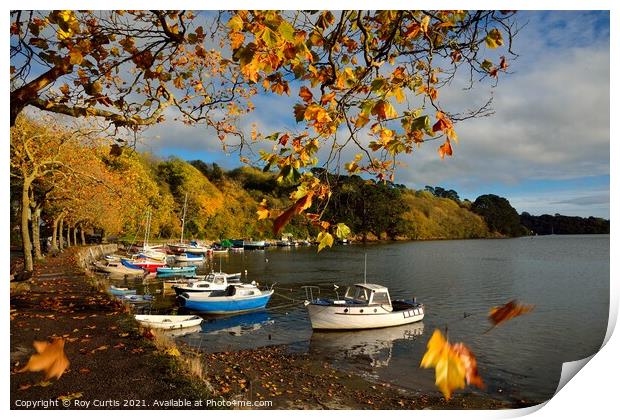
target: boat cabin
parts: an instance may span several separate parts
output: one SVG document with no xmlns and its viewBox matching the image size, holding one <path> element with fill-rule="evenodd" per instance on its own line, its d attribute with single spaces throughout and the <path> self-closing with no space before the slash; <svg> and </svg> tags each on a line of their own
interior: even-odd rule
<svg viewBox="0 0 620 420">
<path fill-rule="evenodd" d="M 345 294 L 345 303 L 350 304 L 377 305 L 382 305 L 391 306 L 391 301 L 388 290 L 386 287 L 374 284 L 356 284 L 356 285 L 348 287 Z"/>
</svg>

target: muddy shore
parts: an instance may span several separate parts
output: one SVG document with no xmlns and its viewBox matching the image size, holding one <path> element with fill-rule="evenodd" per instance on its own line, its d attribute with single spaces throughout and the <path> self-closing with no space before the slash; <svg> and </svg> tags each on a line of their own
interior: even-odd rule
<svg viewBox="0 0 620 420">
<path fill-rule="evenodd" d="M 300 353 L 291 353 L 282 345 L 249 350 L 204 354 L 159 338 L 140 330 L 133 320 L 128 307 L 121 304 L 106 293 L 102 284 L 84 275 L 76 262 L 77 247 L 37 265 L 32 278 L 11 292 L 10 395 L 12 409 L 31 408 L 36 401 L 49 401 L 48 408 L 97 409 L 185 408 L 202 409 L 219 407 L 228 408 L 248 408 L 247 402 L 252 401 L 253 408 L 276 409 L 505 409 L 532 405 L 525 402 L 504 402 L 465 392 L 457 393 L 449 402 L 439 394 L 423 395 L 396 388 L 388 383 L 372 382 L 364 377 L 337 369 L 327 362 L 306 357 Z M 34 352 L 32 342 L 50 340 L 55 337 L 65 338 L 65 351 L 71 365 L 59 380 L 45 380 L 42 373 L 18 373 Z M 232 405 L 236 401 L 245 401 L 246 405 Z"/>
</svg>

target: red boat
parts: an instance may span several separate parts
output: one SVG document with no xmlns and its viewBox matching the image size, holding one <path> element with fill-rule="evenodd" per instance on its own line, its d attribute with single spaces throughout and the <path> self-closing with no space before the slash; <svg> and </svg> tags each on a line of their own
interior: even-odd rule
<svg viewBox="0 0 620 420">
<path fill-rule="evenodd" d="M 155 273 L 158 267 L 162 267 L 166 265 L 166 262 L 145 258 L 137 258 L 139 259 L 125 260 L 132 264 L 140 267 L 146 270 L 151 273 Z"/>
</svg>

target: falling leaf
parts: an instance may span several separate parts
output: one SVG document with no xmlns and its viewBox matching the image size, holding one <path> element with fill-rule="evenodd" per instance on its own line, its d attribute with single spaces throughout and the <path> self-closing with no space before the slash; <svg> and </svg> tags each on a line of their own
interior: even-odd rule
<svg viewBox="0 0 620 420">
<path fill-rule="evenodd" d="M 24 372 L 28 371 L 33 372 L 44 371 L 46 380 L 55 377 L 59 379 L 68 367 L 69 363 L 64 351 L 64 339 L 59 338 L 53 340 L 52 343 L 36 341 L 33 344 L 37 354 L 31 356 L 27 364 L 18 372 Z"/>
<path fill-rule="evenodd" d="M 489 312 L 489 319 L 494 327 L 501 323 L 521 315 L 528 313 L 532 311 L 535 305 L 524 305 L 515 300 L 511 300 L 511 301 L 502 306 L 497 307 L 493 307 Z"/>
<path fill-rule="evenodd" d="M 419 366 L 426 368 L 435 367 L 435 375 L 436 379 L 435 383 L 441 391 L 446 399 L 449 400 L 453 390 L 465 388 L 465 381 L 466 371 L 460 356 L 454 350 L 450 344 L 443 336 L 439 330 L 435 330 L 431 338 L 427 344 L 427 350 Z"/>
<path fill-rule="evenodd" d="M 465 378 L 467 383 L 482 389 L 484 388 L 484 384 L 481 378 L 478 373 L 477 364 L 475 357 L 468 347 L 462 343 L 457 343 L 452 346 L 452 349 L 460 358 L 465 370 Z"/>
</svg>

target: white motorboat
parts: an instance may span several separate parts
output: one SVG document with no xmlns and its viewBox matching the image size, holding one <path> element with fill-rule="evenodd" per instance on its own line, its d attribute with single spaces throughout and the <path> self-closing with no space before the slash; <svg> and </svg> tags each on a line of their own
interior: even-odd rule
<svg viewBox="0 0 620 420">
<path fill-rule="evenodd" d="M 312 290 L 317 288 L 313 286 L 305 286 L 306 291 L 310 296 L 304 303 L 307 308 L 313 329 L 322 330 L 350 330 L 380 328 L 403 325 L 421 321 L 424 316 L 424 306 L 416 302 L 415 298 L 411 301 L 398 300 L 392 301 L 387 288 L 377 284 L 360 283 L 347 288 L 344 298 L 330 299 L 312 297 Z"/>
<path fill-rule="evenodd" d="M 186 253 L 182 253 L 179 255 L 175 255 L 174 260 L 177 262 L 192 262 L 199 263 L 204 261 L 204 255 L 200 254 L 192 254 L 188 252 L 184 252 Z"/>
<path fill-rule="evenodd" d="M 172 286 L 178 296 L 179 294 L 186 292 L 207 292 L 217 290 L 225 290 L 230 285 L 241 285 L 241 273 L 230 274 L 221 272 L 213 272 L 206 275 L 203 279 L 192 281 L 187 281 L 187 284 L 175 285 Z"/>
<path fill-rule="evenodd" d="M 136 322 L 145 327 L 157 329 L 165 329 L 165 330 L 186 328 L 193 327 L 200 325 L 203 320 L 200 316 L 194 315 L 135 315 Z"/>
<path fill-rule="evenodd" d="M 113 276 L 130 277 L 142 277 L 147 273 L 140 267 L 132 264 L 124 260 L 116 261 L 104 260 L 106 261 L 96 262 L 95 261 L 94 266 L 97 271 L 103 272 Z"/>
</svg>

